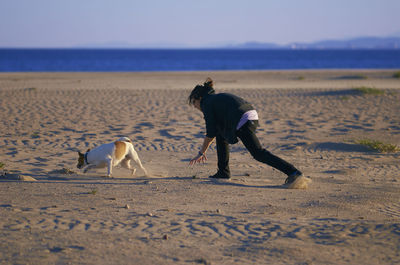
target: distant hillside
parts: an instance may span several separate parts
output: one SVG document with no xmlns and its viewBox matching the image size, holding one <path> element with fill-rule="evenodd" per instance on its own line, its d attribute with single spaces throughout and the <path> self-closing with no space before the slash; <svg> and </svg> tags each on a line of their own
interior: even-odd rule
<svg viewBox="0 0 400 265">
<path fill-rule="evenodd" d="M 245 42 L 247 43 L 239 44 L 234 44 L 225 46 L 224 48 L 235 48 L 252 49 L 279 49 L 283 47 L 277 44 L 271 43 L 253 42 Z"/>
<path fill-rule="evenodd" d="M 328 40 L 320 41 L 312 43 L 293 43 L 286 45 L 279 45 L 271 43 L 251 42 L 235 45 L 230 45 L 223 47 L 226 48 L 251 49 L 400 49 L 400 37 L 388 37 L 384 38 L 376 37 L 362 37 L 346 40 Z"/>
<path fill-rule="evenodd" d="M 211 44 L 203 46 L 190 46 L 180 43 L 166 43 L 166 42 L 142 44 L 133 44 L 126 42 L 116 42 L 98 43 L 77 45 L 73 48 L 99 48 L 134 49 L 189 49 L 193 48 L 206 49 L 259 49 L 400 49 L 400 32 L 399 36 L 387 37 L 386 38 L 380 37 L 362 37 L 344 40 L 326 40 L 310 43 L 300 43 L 296 42 L 285 45 L 281 45 L 274 43 L 255 42 L 257 41 L 235 44 Z"/>
</svg>

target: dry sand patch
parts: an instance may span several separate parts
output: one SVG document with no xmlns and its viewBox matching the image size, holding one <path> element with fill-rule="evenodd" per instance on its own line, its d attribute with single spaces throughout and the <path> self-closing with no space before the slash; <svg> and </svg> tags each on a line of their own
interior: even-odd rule
<svg viewBox="0 0 400 265">
<path fill-rule="evenodd" d="M 0 231 L 3 239 L 0 244 L 0 263 L 67 264 L 130 264 L 134 262 L 144 264 L 346 264 L 394 264 L 400 262 L 399 153 L 378 153 L 354 142 L 360 138 L 378 139 L 400 146 L 400 81 L 391 77 L 392 71 L 363 71 L 305 71 L 142 73 L 42 73 L 0 74 L 0 161 L 3 165 L 2 171 L 15 176 L 30 176 L 38 181 L 22 182 L 16 179 L 0 178 Z M 231 146 L 231 164 L 233 179 L 229 181 L 213 181 L 207 178 L 217 170 L 215 146 L 208 152 L 208 164 L 188 168 L 188 160 L 199 148 L 204 132 L 204 122 L 201 114 L 187 105 L 186 100 L 189 90 L 209 76 L 215 80 L 217 90 L 236 93 L 253 103 L 261 118 L 257 133 L 261 142 L 269 150 L 293 163 L 311 177 L 312 182 L 307 190 L 291 190 L 282 186 L 285 178 L 282 174 L 252 159 L 241 144 Z M 130 137 L 144 165 L 154 177 L 148 179 L 141 175 L 130 177 L 129 171 L 117 168 L 113 179 L 102 178 L 102 170 L 83 174 L 76 169 L 78 152 L 123 136 Z M 384 95 L 374 96 L 364 95 L 354 90 L 358 86 L 371 86 L 385 91 Z M 364 74 L 368 79 L 352 78 Z"/>
</svg>

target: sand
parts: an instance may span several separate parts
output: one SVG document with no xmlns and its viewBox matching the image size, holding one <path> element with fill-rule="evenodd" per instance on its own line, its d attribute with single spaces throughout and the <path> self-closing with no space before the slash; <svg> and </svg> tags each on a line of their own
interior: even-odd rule
<svg viewBox="0 0 400 265">
<path fill-rule="evenodd" d="M 380 153 L 356 142 L 361 139 L 373 139 L 400 146 L 400 80 L 392 77 L 394 70 L 313 71 L 163 72 L 143 73 L 0 73 L 0 264 L 396 264 L 400 263 L 400 152 Z M 232 180 L 213 181 L 207 177 L 216 172 L 216 152 L 214 143 L 208 153 L 207 164 L 189 167 L 188 162 L 199 150 L 205 130 L 201 113 L 187 105 L 187 96 L 195 85 L 203 82 L 208 77 L 214 78 L 216 91 L 236 93 L 254 104 L 260 116 L 260 126 L 257 131 L 260 141 L 268 150 L 292 163 L 313 180 L 306 189 L 288 189 L 282 185 L 285 179 L 283 174 L 253 159 L 241 143 L 231 146 Z M 76 168 L 78 152 L 117 139 L 122 136 L 130 137 L 144 165 L 153 177 L 146 177 L 139 169 L 133 178 L 126 169 L 114 168 L 114 178 L 104 178 L 106 170 L 100 169 L 84 174 Z M 354 89 L 363 86 L 384 90 L 384 95 L 365 95 Z"/>
</svg>

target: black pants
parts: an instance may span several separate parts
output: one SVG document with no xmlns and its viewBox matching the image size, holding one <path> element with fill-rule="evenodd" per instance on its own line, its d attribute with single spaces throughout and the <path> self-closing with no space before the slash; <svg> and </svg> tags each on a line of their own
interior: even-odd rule
<svg viewBox="0 0 400 265">
<path fill-rule="evenodd" d="M 256 128 L 258 125 L 258 121 L 249 121 L 241 127 L 237 132 L 237 136 L 242 142 L 246 148 L 255 159 L 272 167 L 279 170 L 287 175 L 294 173 L 297 169 L 292 165 L 284 160 L 274 155 L 262 147 L 255 133 Z M 217 136 L 216 141 L 218 161 L 218 169 L 219 173 L 230 176 L 229 161 L 229 145 L 221 136 Z"/>
</svg>

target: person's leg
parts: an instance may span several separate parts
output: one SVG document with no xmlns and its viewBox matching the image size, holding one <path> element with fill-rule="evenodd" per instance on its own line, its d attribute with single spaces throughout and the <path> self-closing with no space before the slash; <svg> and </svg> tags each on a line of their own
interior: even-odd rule
<svg viewBox="0 0 400 265">
<path fill-rule="evenodd" d="M 221 136 L 217 136 L 216 139 L 217 154 L 218 160 L 218 172 L 214 175 L 209 177 L 214 178 L 230 178 L 229 159 L 229 145 Z"/>
<path fill-rule="evenodd" d="M 274 155 L 262 147 L 255 133 L 256 128 L 258 125 L 258 121 L 249 121 L 241 127 L 237 132 L 237 135 L 243 143 L 247 149 L 256 160 L 266 164 L 279 170 L 289 176 L 299 173 L 300 174 L 302 173 L 292 165 L 284 160 Z"/>
</svg>

